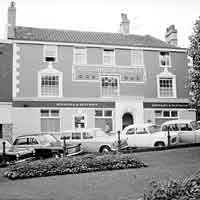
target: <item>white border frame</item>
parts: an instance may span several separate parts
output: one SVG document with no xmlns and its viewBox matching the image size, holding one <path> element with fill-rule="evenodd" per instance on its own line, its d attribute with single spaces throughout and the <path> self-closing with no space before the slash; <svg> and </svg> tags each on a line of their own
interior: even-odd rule
<svg viewBox="0 0 200 200">
<path fill-rule="evenodd" d="M 115 55 L 116 57 L 115 52 L 115 48 L 102 48 L 102 64 L 104 67 L 109 66 L 109 67 L 112 66 L 116 66 L 116 62 Z M 108 50 L 113 51 L 113 59 L 111 64 L 107 64 L 105 63 L 105 59 L 104 58 L 105 54 L 104 50 Z"/>
</svg>

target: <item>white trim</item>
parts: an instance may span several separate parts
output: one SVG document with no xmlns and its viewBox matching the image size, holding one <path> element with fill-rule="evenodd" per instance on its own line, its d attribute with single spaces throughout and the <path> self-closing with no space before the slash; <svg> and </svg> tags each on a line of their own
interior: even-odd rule
<svg viewBox="0 0 200 200">
<path fill-rule="evenodd" d="M 55 49 L 55 61 L 52 63 L 57 63 L 58 61 L 58 46 L 56 45 L 48 45 L 44 44 L 43 47 L 43 62 L 48 63 L 48 61 L 45 61 L 45 56 L 46 58 L 45 54 L 46 56 L 46 50 L 50 47 L 54 47 Z"/>
<path fill-rule="evenodd" d="M 157 84 L 157 97 L 160 98 L 167 98 L 165 99 L 172 98 L 177 98 L 176 82 L 176 75 L 175 75 L 170 72 L 169 73 L 166 67 L 164 71 L 164 72 L 161 73 L 156 76 Z M 173 96 L 166 97 L 166 96 L 164 97 L 160 96 L 160 78 L 167 79 L 167 78 L 171 78 L 172 80 L 172 84 Z"/>
<path fill-rule="evenodd" d="M 185 48 L 178 49 L 174 48 L 163 48 L 145 47 L 139 47 L 116 45 L 107 45 L 91 44 L 87 43 L 83 44 L 76 43 L 62 42 L 53 42 L 37 41 L 15 40 L 11 40 L 15 43 L 30 44 L 40 44 L 55 45 L 59 46 L 60 45 L 65 46 L 69 46 L 86 47 L 94 47 L 109 48 L 113 49 L 117 48 L 124 49 L 140 49 L 144 50 L 161 51 L 179 52 L 187 52 L 187 49 Z"/>
<path fill-rule="evenodd" d="M 54 98 L 56 97 L 61 98 L 63 95 L 63 72 L 57 70 L 52 67 L 49 66 L 52 66 L 50 62 L 49 64 L 50 65 L 46 68 L 39 71 L 38 72 L 38 97 L 41 98 Z M 41 93 L 41 77 L 45 75 L 54 75 L 59 76 L 59 95 L 57 96 L 42 96 Z"/>
<path fill-rule="evenodd" d="M 0 39 L 0 43 L 12 44 L 14 42 L 12 40 L 2 39 Z"/>
</svg>

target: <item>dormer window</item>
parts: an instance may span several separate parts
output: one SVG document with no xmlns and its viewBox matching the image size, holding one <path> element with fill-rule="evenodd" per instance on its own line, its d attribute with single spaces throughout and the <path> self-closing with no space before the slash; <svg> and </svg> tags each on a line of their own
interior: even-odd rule
<svg viewBox="0 0 200 200">
<path fill-rule="evenodd" d="M 171 64 L 170 53 L 168 52 L 160 52 L 160 66 L 163 67 L 167 67 L 171 66 Z"/>
<path fill-rule="evenodd" d="M 57 62 L 57 46 L 53 45 L 44 45 L 44 62 Z"/>
</svg>

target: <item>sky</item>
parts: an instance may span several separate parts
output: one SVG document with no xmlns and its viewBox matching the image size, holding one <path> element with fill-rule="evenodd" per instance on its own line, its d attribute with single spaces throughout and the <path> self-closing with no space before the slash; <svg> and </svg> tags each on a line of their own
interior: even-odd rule
<svg viewBox="0 0 200 200">
<path fill-rule="evenodd" d="M 173 23 L 178 31 L 178 46 L 187 48 L 190 44 L 188 38 L 193 32 L 194 23 L 200 15 L 200 0 L 15 0 L 17 11 L 17 20 L 16 24 L 19 26 L 24 26 L 44 28 L 50 28 L 72 30 L 88 31 L 107 32 L 118 32 L 121 19 L 121 13 L 126 13 L 130 21 L 130 33 L 141 35 L 150 35 L 163 40 L 166 32 L 166 28 Z M 0 0 L 0 39 L 5 39 L 6 26 L 7 22 L 7 9 L 11 1 L 12 0 Z"/>
</svg>

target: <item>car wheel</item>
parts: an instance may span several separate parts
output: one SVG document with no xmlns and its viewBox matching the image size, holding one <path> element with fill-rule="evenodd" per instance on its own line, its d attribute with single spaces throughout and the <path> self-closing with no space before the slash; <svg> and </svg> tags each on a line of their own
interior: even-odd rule
<svg viewBox="0 0 200 200">
<path fill-rule="evenodd" d="M 111 150 L 109 146 L 103 146 L 100 151 L 102 153 L 107 153 L 111 152 Z"/>
<path fill-rule="evenodd" d="M 155 145 L 155 147 L 164 147 L 166 145 L 162 142 L 157 142 Z"/>
<path fill-rule="evenodd" d="M 59 158 L 60 157 L 58 153 L 53 153 L 53 158 Z"/>
</svg>

